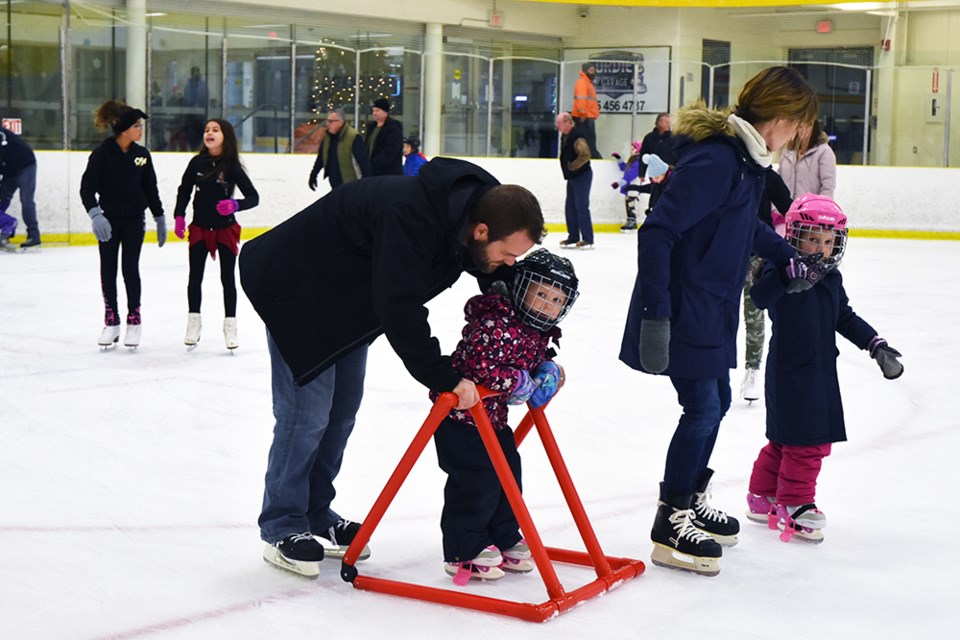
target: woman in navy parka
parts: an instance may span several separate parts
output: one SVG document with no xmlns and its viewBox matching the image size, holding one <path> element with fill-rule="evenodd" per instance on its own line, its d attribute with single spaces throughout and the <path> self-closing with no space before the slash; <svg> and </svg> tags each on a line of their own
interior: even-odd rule
<svg viewBox="0 0 960 640">
<path fill-rule="evenodd" d="M 712 471 L 707 467 L 722 418 L 730 404 L 729 370 L 736 367 L 736 336 L 742 286 L 751 252 L 785 268 L 795 251 L 755 215 L 772 155 L 818 114 L 817 93 L 797 71 L 782 66 L 763 70 L 746 83 L 733 113 L 710 110 L 699 104 L 680 110 L 674 128 L 674 148 L 677 164 L 666 189 L 638 233 L 640 267 L 629 310 L 619 359 L 636 370 L 670 376 L 683 411 L 668 451 L 657 514 L 652 531 L 653 563 L 710 575 L 719 573 L 720 544 L 735 545 L 739 523 L 708 504 L 706 490 Z"/>
</svg>

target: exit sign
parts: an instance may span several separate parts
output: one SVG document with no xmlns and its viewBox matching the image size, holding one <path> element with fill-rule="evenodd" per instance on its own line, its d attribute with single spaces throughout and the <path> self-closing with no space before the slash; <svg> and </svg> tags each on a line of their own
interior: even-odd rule
<svg viewBox="0 0 960 640">
<path fill-rule="evenodd" d="M 504 14 L 501 12 L 493 11 L 488 12 L 489 24 L 490 27 L 499 28 L 503 27 L 504 18 Z"/>
<path fill-rule="evenodd" d="M 2 118 L 2 126 L 5 128 L 18 135 L 22 135 L 22 119 L 18 118 Z"/>
</svg>

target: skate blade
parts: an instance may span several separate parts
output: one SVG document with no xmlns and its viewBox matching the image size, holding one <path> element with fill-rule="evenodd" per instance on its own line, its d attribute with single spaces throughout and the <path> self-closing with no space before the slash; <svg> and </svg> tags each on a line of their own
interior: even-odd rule
<svg viewBox="0 0 960 640">
<path fill-rule="evenodd" d="M 768 520 L 769 514 L 763 513 L 765 514 L 755 513 L 748 510 L 745 514 L 747 519 L 753 522 L 766 525 L 768 524 Z"/>
<path fill-rule="evenodd" d="M 719 558 L 700 557 L 684 554 L 658 543 L 654 543 L 654 549 L 650 559 L 656 566 L 690 572 L 705 576 L 712 577 L 720 573 Z"/>
<path fill-rule="evenodd" d="M 481 582 L 495 581 L 499 580 L 505 576 L 504 571 L 498 567 L 474 567 L 480 571 L 474 570 L 469 575 L 468 582 L 478 581 Z M 457 578 L 457 568 L 445 566 L 446 573 L 452 577 Z M 466 582 L 462 584 L 458 583 L 462 587 Z"/>
<path fill-rule="evenodd" d="M 332 558 L 342 560 L 350 545 L 333 545 L 328 539 L 315 535 L 314 538 L 323 545 L 325 558 Z M 369 546 L 365 545 L 357 560 L 363 561 L 369 558 L 371 554 Z"/>
<path fill-rule="evenodd" d="M 318 578 L 320 571 L 319 562 L 308 562 L 292 560 L 285 558 L 275 546 L 267 544 L 263 553 L 263 560 L 268 563 L 290 572 L 301 576 L 313 579 Z"/>
</svg>

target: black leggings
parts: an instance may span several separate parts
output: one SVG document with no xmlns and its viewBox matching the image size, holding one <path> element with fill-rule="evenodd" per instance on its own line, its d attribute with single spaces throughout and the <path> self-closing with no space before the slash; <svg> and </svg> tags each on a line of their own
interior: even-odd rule
<svg viewBox="0 0 960 640">
<path fill-rule="evenodd" d="M 145 232 L 145 218 L 135 216 L 110 220 L 112 234 L 110 240 L 99 243 L 101 285 L 104 304 L 118 314 L 118 293 L 117 289 L 118 259 L 122 246 L 122 258 L 120 262 L 127 298 L 128 313 L 132 313 L 140 307 L 141 293 L 141 281 L 139 271 L 139 260 Z"/>
<path fill-rule="evenodd" d="M 189 247 L 189 274 L 187 294 L 189 313 L 199 313 L 201 308 L 202 290 L 202 283 L 208 252 L 205 242 L 198 242 Z M 235 274 L 236 257 L 226 245 L 217 243 L 220 266 L 221 278 L 224 294 L 225 317 L 236 317 L 237 291 L 235 281 Z"/>
</svg>

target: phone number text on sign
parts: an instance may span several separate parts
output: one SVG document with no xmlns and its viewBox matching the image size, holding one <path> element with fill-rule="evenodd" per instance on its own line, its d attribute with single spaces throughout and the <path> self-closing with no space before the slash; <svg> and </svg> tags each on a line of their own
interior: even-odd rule
<svg viewBox="0 0 960 640">
<path fill-rule="evenodd" d="M 645 105 L 645 101 L 641 100 L 602 100 L 600 103 L 601 112 L 634 112 L 632 111 L 643 112 Z"/>
</svg>

